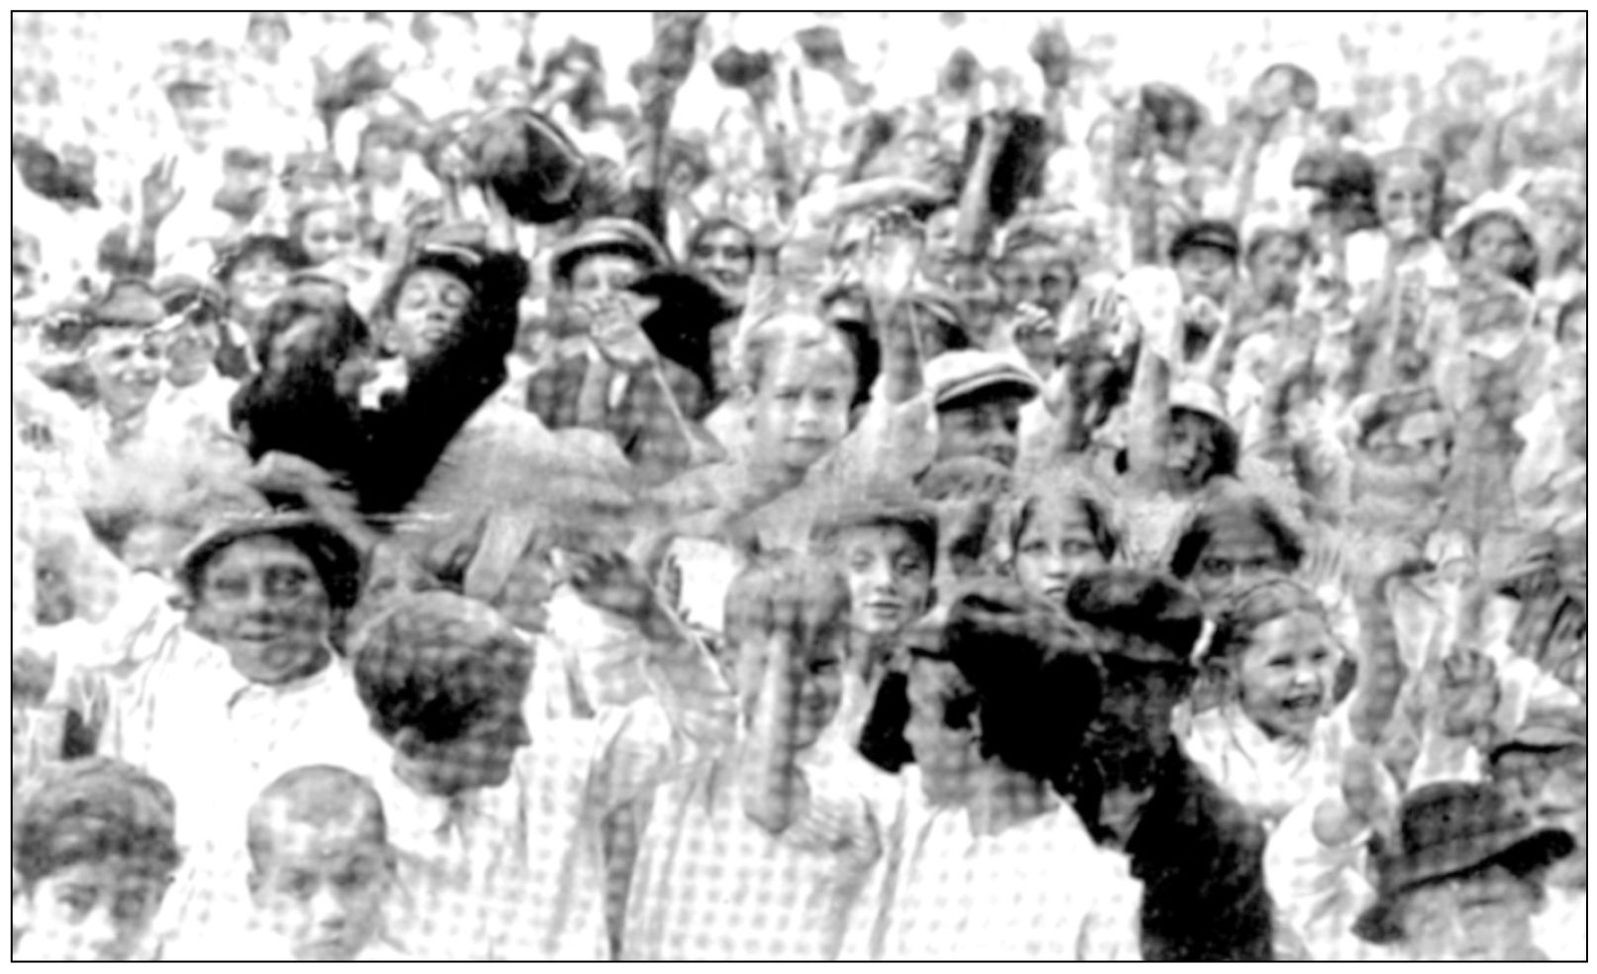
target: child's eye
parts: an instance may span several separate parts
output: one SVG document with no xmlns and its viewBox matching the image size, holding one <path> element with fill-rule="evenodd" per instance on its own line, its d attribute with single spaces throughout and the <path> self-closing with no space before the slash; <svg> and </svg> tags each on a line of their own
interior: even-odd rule
<svg viewBox="0 0 1597 974">
<path fill-rule="evenodd" d="M 117 920 L 126 922 L 135 921 L 143 917 L 148 909 L 150 898 L 149 893 L 141 890 L 121 893 L 116 897 L 113 907 L 113 914 Z"/>
<path fill-rule="evenodd" d="M 58 902 L 65 906 L 70 916 L 76 919 L 80 919 L 87 915 L 94 907 L 97 898 L 92 892 L 73 890 L 61 894 L 58 898 Z"/>
<path fill-rule="evenodd" d="M 1046 544 L 1038 538 L 1024 543 L 1021 549 L 1022 553 L 1030 555 L 1040 555 L 1046 553 Z"/>
<path fill-rule="evenodd" d="M 209 587 L 213 593 L 230 598 L 241 598 L 246 595 L 249 589 L 248 580 L 237 577 L 225 577 L 223 578 L 213 579 Z"/>
<path fill-rule="evenodd" d="M 1084 557 L 1090 555 L 1096 550 L 1094 545 L 1088 542 L 1080 540 L 1068 542 L 1064 545 L 1066 555 L 1072 557 Z"/>
<path fill-rule="evenodd" d="M 308 874 L 297 874 L 289 877 L 285 885 L 286 892 L 298 899 L 307 899 L 314 894 L 317 885 L 315 877 Z"/>
<path fill-rule="evenodd" d="M 896 566 L 897 572 L 902 575 L 913 574 L 920 572 L 923 567 L 923 563 L 921 559 L 911 556 L 899 559 Z"/>
<path fill-rule="evenodd" d="M 860 553 L 851 557 L 849 561 L 849 568 L 854 571 L 858 572 L 867 570 L 870 566 L 873 559 L 867 554 Z"/>
</svg>

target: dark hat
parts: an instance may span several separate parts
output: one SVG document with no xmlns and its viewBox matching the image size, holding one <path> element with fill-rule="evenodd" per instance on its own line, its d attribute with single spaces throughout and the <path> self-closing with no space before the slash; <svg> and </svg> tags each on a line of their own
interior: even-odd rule
<svg viewBox="0 0 1597 974">
<path fill-rule="evenodd" d="M 1203 246 L 1210 247 L 1223 251 L 1234 261 L 1241 253 L 1240 239 L 1236 229 L 1229 222 L 1217 220 L 1200 220 L 1188 224 L 1179 231 L 1170 245 L 1169 256 L 1172 261 L 1178 261 L 1185 252 L 1193 248 Z"/>
<path fill-rule="evenodd" d="M 1066 610 L 1072 618 L 1102 631 L 1109 638 L 1095 643 L 1101 655 L 1148 664 L 1187 666 L 1191 662 L 1205 623 L 1201 603 L 1194 590 L 1166 575 L 1131 568 L 1111 568 L 1085 574 L 1072 583 L 1066 595 Z"/>
<path fill-rule="evenodd" d="M 1302 154 L 1294 166 L 1292 180 L 1293 188 L 1307 188 L 1317 190 L 1333 201 L 1356 198 L 1373 198 L 1375 191 L 1375 169 L 1370 159 L 1362 153 L 1332 149 L 1328 150 L 1311 150 Z"/>
<path fill-rule="evenodd" d="M 1510 752 L 1523 752 L 1546 753 L 1587 746 L 1587 719 L 1583 708 L 1564 706 L 1546 708 L 1533 708 L 1519 727 L 1509 738 L 1492 749 L 1489 758 L 1492 763 Z"/>
<path fill-rule="evenodd" d="M 1502 864 L 1517 875 L 1525 875 L 1571 853 L 1575 845 L 1573 836 L 1564 829 L 1533 824 L 1524 811 L 1511 806 L 1494 786 L 1482 783 L 1440 782 L 1423 786 L 1407 795 L 1402 803 L 1396 848 L 1376 857 L 1378 876 L 1378 900 L 1356 919 L 1353 933 L 1370 943 L 1387 944 L 1399 940 L 1403 934 L 1396 908 L 1402 892 L 1491 864 Z"/>
<path fill-rule="evenodd" d="M 144 280 L 136 278 L 121 278 L 112 283 L 103 299 L 92 307 L 88 315 L 94 328 L 148 328 L 163 320 L 167 313 L 154 289 Z"/>
<path fill-rule="evenodd" d="M 711 60 L 711 68 L 717 79 L 722 85 L 737 89 L 745 88 L 762 79 L 773 75 L 772 57 L 765 51 L 748 52 L 734 46 L 720 52 Z"/>
<path fill-rule="evenodd" d="M 841 33 L 832 25 L 818 24 L 796 32 L 795 38 L 801 50 L 811 63 L 820 64 L 832 60 L 847 60 Z"/>
<path fill-rule="evenodd" d="M 299 513 L 279 514 L 274 513 L 247 517 L 232 516 L 206 531 L 189 548 L 180 559 L 179 580 L 191 597 L 198 597 L 200 578 L 209 561 L 231 544 L 243 539 L 264 536 L 280 537 L 295 545 L 313 562 L 334 610 L 348 610 L 359 599 L 362 559 L 356 546 L 338 530 L 314 516 Z"/>
<path fill-rule="evenodd" d="M 600 252 L 620 252 L 634 257 L 650 270 L 670 266 L 670 258 L 661 243 L 642 225 L 627 219 L 612 217 L 599 217 L 585 223 L 573 234 L 555 246 L 552 259 L 553 276 L 556 281 L 568 283 L 581 257 Z"/>
<path fill-rule="evenodd" d="M 577 192 L 583 176 L 586 159 L 565 133 L 545 116 L 525 108 L 503 107 L 472 118 L 460 136 L 460 145 L 471 164 L 473 181 L 493 188 L 516 220 L 541 225 L 559 221 L 575 212 L 580 201 Z"/>
<path fill-rule="evenodd" d="M 240 262 L 258 253 L 270 253 L 292 271 L 309 265 L 309 258 L 298 243 L 286 237 L 268 234 L 248 234 L 235 243 L 219 251 L 217 260 L 210 270 L 211 277 L 218 282 L 226 282 Z"/>
<path fill-rule="evenodd" d="M 438 228 L 424 238 L 397 280 L 401 284 L 414 271 L 421 268 L 437 269 L 458 277 L 475 291 L 479 283 L 479 273 L 488 253 L 486 229 L 477 224 L 458 224 Z"/>
</svg>

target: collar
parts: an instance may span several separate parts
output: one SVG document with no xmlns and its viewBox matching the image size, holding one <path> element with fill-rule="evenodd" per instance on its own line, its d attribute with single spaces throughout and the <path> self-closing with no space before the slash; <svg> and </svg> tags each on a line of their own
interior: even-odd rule
<svg viewBox="0 0 1597 974">
<path fill-rule="evenodd" d="M 226 697 L 229 713 L 242 702 L 256 698 L 280 699 L 315 690 L 337 679 L 341 664 L 335 652 L 324 643 L 324 650 L 329 654 L 327 664 L 312 674 L 280 684 L 263 684 L 248 680 L 228 663 L 227 670 L 235 688 Z M 226 657 L 226 650 L 218 646 L 218 650 Z"/>
</svg>

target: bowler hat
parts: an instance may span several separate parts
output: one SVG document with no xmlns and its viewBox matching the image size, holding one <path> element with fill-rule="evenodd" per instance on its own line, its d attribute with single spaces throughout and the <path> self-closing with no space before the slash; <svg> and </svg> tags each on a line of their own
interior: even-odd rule
<svg viewBox="0 0 1597 974">
<path fill-rule="evenodd" d="M 362 558 L 356 546 L 338 530 L 318 518 L 306 514 L 288 513 L 226 518 L 203 533 L 181 557 L 178 575 L 183 587 L 192 596 L 197 597 L 201 575 L 211 560 L 228 546 L 243 539 L 266 536 L 280 537 L 294 545 L 312 561 L 335 610 L 348 610 L 359 598 Z"/>
<path fill-rule="evenodd" d="M 1400 940 L 1403 934 L 1397 910 L 1402 894 L 1409 890 L 1493 864 L 1501 864 L 1517 875 L 1524 875 L 1568 855 L 1574 848 L 1574 837 L 1562 828 L 1534 825 L 1524 811 L 1510 806 L 1502 794 L 1490 784 L 1447 781 L 1424 786 L 1408 794 L 1402 803 L 1397 847 L 1377 856 L 1378 886 L 1377 901 L 1356 919 L 1354 933 L 1367 941 L 1382 945 Z"/>
</svg>

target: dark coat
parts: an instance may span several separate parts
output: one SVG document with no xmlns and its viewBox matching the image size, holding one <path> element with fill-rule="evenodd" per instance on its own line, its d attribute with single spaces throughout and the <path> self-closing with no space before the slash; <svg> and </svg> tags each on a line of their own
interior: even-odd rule
<svg viewBox="0 0 1597 974">
<path fill-rule="evenodd" d="M 1132 874 L 1145 885 L 1141 915 L 1141 946 L 1143 959 L 1153 961 L 1252 961 L 1273 959 L 1273 908 L 1265 886 L 1263 859 L 1267 834 L 1242 806 L 1203 774 L 1177 746 L 1173 746 L 1124 851 L 1130 857 Z M 1096 802 L 1072 798 L 1094 838 L 1104 843 L 1110 838 L 1098 822 Z"/>
</svg>

